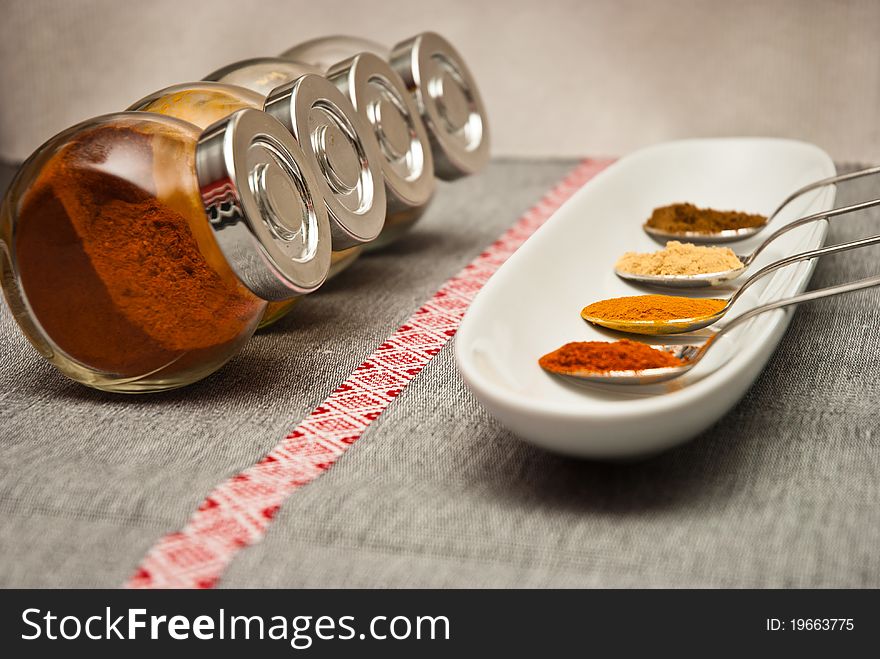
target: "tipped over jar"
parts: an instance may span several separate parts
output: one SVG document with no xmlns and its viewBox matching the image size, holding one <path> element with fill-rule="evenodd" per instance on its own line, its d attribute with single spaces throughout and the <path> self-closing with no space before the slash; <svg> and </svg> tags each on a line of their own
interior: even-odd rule
<svg viewBox="0 0 880 659">
<path fill-rule="evenodd" d="M 309 72 L 309 67 L 298 67 L 294 70 L 301 74 L 292 81 L 271 89 L 267 94 L 231 84 L 209 81 L 178 84 L 153 93 L 130 106 L 129 111 L 145 111 L 178 118 L 203 128 L 241 108 L 264 109 L 278 118 L 300 144 L 317 178 L 317 189 L 330 217 L 332 240 L 331 268 L 328 277 L 334 276 L 349 266 L 360 254 L 362 245 L 373 240 L 379 235 L 385 220 L 386 204 L 378 143 L 361 122 L 347 98 L 326 79 Z M 265 326 L 287 315 L 296 299 L 270 304 L 260 326 Z"/>
<path fill-rule="evenodd" d="M 72 379 L 100 389 L 123 392 L 157 391 L 186 385 L 209 375 L 237 353 L 256 329 L 269 301 L 287 299 L 316 290 L 326 278 L 330 262 L 330 227 L 324 206 L 311 197 L 317 182 L 298 144 L 277 120 L 257 110 L 240 110 L 202 132 L 189 122 L 143 113 L 117 113 L 84 122 L 50 139 L 26 161 L 13 182 L 0 210 L 0 261 L 3 290 L 16 321 L 41 355 Z"/>
<path fill-rule="evenodd" d="M 481 170 L 488 158 L 488 127 L 477 87 L 459 54 L 440 36 L 425 32 L 390 49 L 365 41 L 334 37 L 304 44 L 280 57 L 238 61 L 208 76 L 209 80 L 172 86 L 143 98 L 125 111 L 85 121 L 51 138 L 22 165 L 0 206 L 0 270 L 4 294 L 20 328 L 42 356 L 70 378 L 96 388 L 119 392 L 149 392 L 185 386 L 211 374 L 238 352 L 256 329 L 285 315 L 297 298 L 316 290 L 334 272 L 351 263 L 364 248 L 384 246 L 397 238 L 421 216 L 433 197 L 437 179 L 452 180 Z"/>
</svg>

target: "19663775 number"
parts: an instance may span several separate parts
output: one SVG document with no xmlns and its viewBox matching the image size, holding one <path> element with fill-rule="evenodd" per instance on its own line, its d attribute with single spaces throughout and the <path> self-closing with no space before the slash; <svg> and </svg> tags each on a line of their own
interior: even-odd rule
<svg viewBox="0 0 880 659">
<path fill-rule="evenodd" d="M 854 619 L 850 618 L 794 618 L 784 621 L 777 618 L 770 618 L 766 620 L 766 630 L 771 631 L 852 631 L 854 628 Z"/>
<path fill-rule="evenodd" d="M 846 631 L 850 631 L 854 629 L 854 619 L 828 618 L 803 619 L 793 618 L 790 622 L 792 630 L 803 631 L 831 631 L 835 630 Z"/>
</svg>

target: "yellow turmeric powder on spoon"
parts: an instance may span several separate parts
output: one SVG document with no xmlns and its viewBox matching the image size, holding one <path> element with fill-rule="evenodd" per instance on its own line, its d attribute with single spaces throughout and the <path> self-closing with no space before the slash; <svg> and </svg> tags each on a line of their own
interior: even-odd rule
<svg viewBox="0 0 880 659">
<path fill-rule="evenodd" d="M 713 316 L 726 307 L 727 300 L 714 298 L 691 298 L 679 296 L 655 295 L 641 295 L 601 300 L 585 307 L 580 315 L 588 320 L 599 319 L 611 321 L 669 321 Z"/>
</svg>

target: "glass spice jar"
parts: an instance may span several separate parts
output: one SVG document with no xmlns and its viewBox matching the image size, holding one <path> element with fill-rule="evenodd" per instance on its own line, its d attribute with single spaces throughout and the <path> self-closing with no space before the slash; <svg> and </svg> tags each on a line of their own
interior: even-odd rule
<svg viewBox="0 0 880 659">
<path fill-rule="evenodd" d="M 367 39 L 343 36 L 333 36 L 307 41 L 284 52 L 281 57 L 300 63 L 311 65 L 326 71 L 339 62 L 363 52 L 371 53 L 387 61 L 398 74 L 413 96 L 429 134 L 436 176 L 444 180 L 453 180 L 478 172 L 487 164 L 489 156 L 489 129 L 487 115 L 476 82 L 460 54 L 447 40 L 434 32 L 423 32 L 397 44 L 391 49 Z"/>
<path fill-rule="evenodd" d="M 208 81 L 220 82 L 245 88 L 260 94 L 263 98 L 267 97 L 273 90 L 280 86 L 291 82 L 305 74 L 323 75 L 323 70 L 315 66 L 276 57 L 261 57 L 238 61 L 223 67 L 206 76 L 203 80 Z"/>
<path fill-rule="evenodd" d="M 24 163 L 11 185 L 0 209 L 0 269 L 4 294 L 18 324 L 42 356 L 70 378 L 98 389 L 128 393 L 164 390 L 189 384 L 217 370 L 245 344 L 265 312 L 267 302 L 312 292 L 324 282 L 330 265 L 330 224 L 324 207 L 313 194 L 318 182 L 299 145 L 282 125 L 265 113 L 250 109 L 237 111 L 203 133 L 194 124 L 158 115 L 126 112 L 107 115 L 81 123 L 51 138 Z"/>
<path fill-rule="evenodd" d="M 381 175 L 378 145 L 359 123 L 353 109 L 332 84 L 313 74 L 318 83 L 312 82 L 306 93 L 287 94 L 277 108 L 280 114 L 289 115 L 313 102 L 322 101 L 334 112 L 332 116 L 319 115 L 294 131 L 288 120 L 284 122 L 299 140 L 301 133 L 310 139 L 300 142 L 318 176 L 318 185 L 330 215 L 333 244 L 329 279 L 351 265 L 362 251 L 362 244 L 376 238 L 384 221 L 385 196 L 371 192 L 379 185 Z M 152 112 L 183 119 L 204 128 L 238 108 L 263 108 L 267 98 L 259 93 L 239 86 L 211 81 L 201 81 L 175 85 L 155 92 L 131 105 L 128 110 Z M 294 299 L 270 304 L 259 327 L 265 327 L 287 314 L 295 303 Z M 337 182 L 340 171 L 345 172 L 365 191 L 360 198 L 346 189 L 347 199 L 340 204 Z M 324 100 L 321 93 L 332 97 Z"/>
<path fill-rule="evenodd" d="M 379 248 L 392 242 L 412 226 L 426 209 L 435 189 L 434 167 L 427 130 L 419 115 L 415 102 L 400 77 L 385 60 L 371 53 L 360 53 L 323 71 L 317 67 L 281 58 L 255 58 L 233 63 L 208 75 L 205 79 L 243 86 L 265 96 L 280 84 L 292 81 L 307 73 L 324 73 L 349 99 L 365 125 L 372 129 L 380 147 L 382 170 L 384 176 L 387 208 L 384 227 L 378 238 L 366 245 L 366 249 Z"/>
</svg>

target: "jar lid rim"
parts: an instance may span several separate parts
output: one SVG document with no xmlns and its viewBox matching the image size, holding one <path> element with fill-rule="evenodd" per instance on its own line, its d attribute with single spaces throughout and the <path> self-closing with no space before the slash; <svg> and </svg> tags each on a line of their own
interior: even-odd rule
<svg viewBox="0 0 880 659">
<path fill-rule="evenodd" d="M 434 32 L 423 32 L 392 47 L 390 63 L 417 97 L 417 103 L 431 137 L 437 176 L 449 180 L 476 173 L 487 164 L 489 157 L 489 125 L 485 106 L 475 80 L 461 55 L 446 39 Z"/>
<path fill-rule="evenodd" d="M 330 81 L 321 75 L 307 74 L 270 92 L 265 103 L 265 111 L 278 119 L 302 147 L 306 157 L 316 174 L 317 184 L 328 210 L 334 249 L 338 250 L 370 242 L 378 236 L 384 225 L 386 210 L 386 195 L 379 146 L 375 136 L 356 112 L 349 99 Z"/>
<path fill-rule="evenodd" d="M 196 167 L 202 201 L 215 237 L 224 255 L 237 276 L 253 293 L 266 300 L 282 300 L 314 291 L 325 281 L 330 268 L 331 246 L 329 220 L 322 200 L 316 197 L 317 180 L 301 148 L 282 124 L 260 110 L 242 109 L 206 128 L 200 136 L 196 150 Z"/>
<path fill-rule="evenodd" d="M 380 148 L 382 168 L 389 194 L 389 206 L 394 199 L 408 207 L 426 205 L 435 189 L 434 164 L 428 132 L 421 118 L 416 102 L 399 75 L 386 60 L 370 52 L 362 52 L 331 67 L 326 76 L 347 95 L 364 124 L 376 137 Z M 383 109 L 392 110 L 389 118 L 383 117 Z"/>
</svg>

